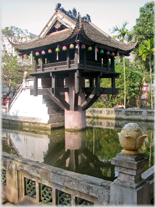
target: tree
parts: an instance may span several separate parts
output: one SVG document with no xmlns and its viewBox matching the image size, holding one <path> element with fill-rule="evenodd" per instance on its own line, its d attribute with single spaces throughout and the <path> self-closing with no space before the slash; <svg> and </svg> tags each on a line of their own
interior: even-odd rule
<svg viewBox="0 0 156 208">
<path fill-rule="evenodd" d="M 138 44 L 140 44 L 143 40 L 147 40 L 153 38 L 154 38 L 154 2 L 147 2 L 144 6 L 140 8 L 140 14 L 139 18 L 136 19 L 136 25 L 134 27 L 134 35 L 136 35 L 138 39 Z"/>
<path fill-rule="evenodd" d="M 117 38 L 124 43 L 126 35 L 128 36 L 132 35 L 130 33 L 126 27 L 128 23 L 127 21 L 126 21 L 121 28 L 120 28 L 116 26 L 113 28 L 112 33 L 117 32 L 119 32 L 117 33 L 119 34 L 112 37 Z M 123 55 L 123 59 L 124 75 L 124 108 L 126 108 L 126 80 L 125 65 L 125 58 Z"/>
<path fill-rule="evenodd" d="M 153 100 L 152 85 L 152 64 L 151 62 L 154 55 L 154 40 L 153 38 L 151 39 L 145 40 L 144 39 L 143 44 L 142 43 L 139 47 L 139 56 L 142 56 L 142 60 L 145 61 L 146 61 L 146 57 L 149 61 L 150 75 L 151 94 L 151 107 L 153 110 Z"/>
<path fill-rule="evenodd" d="M 120 29 L 118 26 L 113 27 L 112 32 L 113 33 L 117 32 L 118 34 L 119 35 L 114 35 L 113 38 L 117 38 L 118 39 L 124 43 L 126 35 L 129 36 L 130 35 L 130 31 L 129 33 L 128 29 L 126 29 L 126 27 L 128 23 L 127 20 Z"/>
<path fill-rule="evenodd" d="M 11 27 L 6 27 L 1 31 L 3 36 L 6 37 L 13 42 L 21 42 L 26 41 L 32 38 L 29 34 L 28 36 L 28 32 L 27 30 L 23 30 L 19 28 L 14 26 L 9 26 Z"/>
<path fill-rule="evenodd" d="M 8 90 L 7 94 L 11 93 L 12 92 L 18 88 L 22 82 L 23 78 L 24 71 L 31 72 L 32 70 L 30 62 L 30 60 L 23 60 L 21 63 L 21 60 L 18 55 L 13 56 L 13 54 L 9 53 L 5 50 L 3 50 L 2 57 L 2 83 L 8 86 Z M 2 33 L 2 42 L 4 37 L 8 39 L 13 42 L 22 42 L 27 40 L 31 38 L 28 34 L 28 31 L 26 30 L 21 30 L 21 29 L 14 26 L 10 26 L 12 27 L 6 27 L 1 31 Z"/>
<path fill-rule="evenodd" d="M 136 37 L 138 39 L 138 43 L 134 50 L 133 49 L 134 56 L 135 54 L 135 59 L 136 61 L 140 60 L 141 62 L 141 57 L 139 57 L 139 45 L 142 44 L 143 41 L 146 40 L 154 38 L 154 24 L 155 26 L 154 17 L 155 17 L 154 10 L 154 2 L 147 2 L 144 6 L 140 8 L 140 13 L 139 18 L 136 19 L 136 26 L 135 24 L 133 33 Z M 144 71 L 148 71 L 149 69 L 149 65 L 148 60 L 147 60 L 142 63 Z M 153 56 L 151 60 L 151 65 L 154 66 Z"/>
<path fill-rule="evenodd" d="M 2 57 L 2 82 L 6 84 L 8 87 L 8 94 L 12 92 L 18 88 L 22 82 L 23 78 L 24 71 L 32 71 L 31 66 L 31 65 L 22 64 L 22 63 L 18 61 L 18 56 L 14 56 L 11 54 L 9 54 L 6 52 L 5 51 Z"/>
</svg>

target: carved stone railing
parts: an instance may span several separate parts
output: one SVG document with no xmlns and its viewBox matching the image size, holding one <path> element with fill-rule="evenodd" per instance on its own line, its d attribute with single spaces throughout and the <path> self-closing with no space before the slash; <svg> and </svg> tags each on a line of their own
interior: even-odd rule
<svg viewBox="0 0 156 208">
<path fill-rule="evenodd" d="M 1 173 L 2 191 L 3 197 L 10 202 L 18 205 L 25 201 L 30 205 L 34 204 L 43 206 L 47 204 L 52 205 L 69 205 L 73 206 L 78 205 L 107 205 L 114 204 L 118 205 L 123 203 L 126 204 L 144 204 L 148 205 L 152 203 L 154 195 L 154 167 L 152 167 L 142 174 L 141 179 L 141 187 L 138 182 L 137 187 L 124 187 L 129 191 L 133 192 L 133 197 L 130 196 L 124 197 L 124 202 L 121 202 L 122 196 L 122 192 L 121 188 L 123 183 L 120 184 L 116 183 L 117 179 L 113 182 L 81 174 L 76 173 L 58 168 L 34 161 L 26 159 L 20 158 L 16 156 L 4 153 L 2 155 L 2 175 Z M 140 161 L 140 156 L 135 162 L 135 158 L 130 159 L 130 156 L 124 156 L 119 153 L 116 158 L 113 159 L 113 164 L 117 166 L 117 167 L 121 165 L 115 160 L 119 160 L 122 166 L 124 166 L 125 180 L 128 184 L 129 181 L 126 180 L 126 175 L 133 175 L 134 170 L 141 175 L 141 172 L 145 163 L 143 162 L 142 166 L 137 165 Z M 141 162 L 147 159 L 141 154 Z M 122 168 L 119 167 L 120 172 L 122 172 Z M 115 188 L 117 184 L 119 187 Z M 126 195 L 126 191 L 124 194 Z M 142 197 L 144 193 L 144 197 Z"/>
<path fill-rule="evenodd" d="M 110 186 L 111 182 L 101 179 L 68 171 L 41 163 L 38 162 L 20 158 L 16 156 L 10 155 L 6 153 L 3 153 L 2 160 L 2 192 L 5 198 L 9 201 L 16 204 L 23 200 L 27 197 L 31 198 L 33 202 L 39 205 L 47 205 L 45 204 L 54 205 L 99 205 L 108 205 L 110 196 Z"/>
</svg>

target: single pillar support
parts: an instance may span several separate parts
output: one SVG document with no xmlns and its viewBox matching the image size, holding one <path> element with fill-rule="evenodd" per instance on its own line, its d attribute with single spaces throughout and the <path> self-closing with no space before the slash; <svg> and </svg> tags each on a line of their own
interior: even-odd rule
<svg viewBox="0 0 156 208">
<path fill-rule="evenodd" d="M 65 99 L 68 104 L 69 102 L 70 108 L 70 110 L 65 110 L 65 129 L 72 130 L 78 130 L 85 129 L 86 127 L 86 111 L 83 111 L 81 106 L 82 104 L 85 100 L 85 94 L 86 93 L 82 92 L 82 88 L 84 88 L 85 84 L 85 79 L 82 77 L 81 76 L 79 81 L 80 85 L 79 92 L 77 95 L 75 92 L 75 74 L 74 72 L 70 72 L 69 77 L 65 78 L 65 88 L 67 87 L 69 90 L 69 92 L 65 92 Z M 77 102 L 77 106 L 76 104 Z"/>
<path fill-rule="evenodd" d="M 118 173 L 118 177 L 115 181 L 111 183 L 110 190 L 110 204 L 113 205 L 147 205 L 149 202 L 149 191 L 148 193 L 149 187 L 149 183 L 148 183 L 143 179 L 142 179 L 141 175 L 144 170 L 144 166 L 148 163 L 148 159 L 144 157 L 144 154 L 132 155 L 127 155 L 122 153 L 118 153 L 116 157 L 111 160 L 111 164 L 115 165 L 115 169 Z"/>
</svg>

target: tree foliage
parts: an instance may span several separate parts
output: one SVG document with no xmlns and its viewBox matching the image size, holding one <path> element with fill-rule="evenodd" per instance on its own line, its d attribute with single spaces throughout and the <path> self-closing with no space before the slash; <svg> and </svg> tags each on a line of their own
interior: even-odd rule
<svg viewBox="0 0 156 208">
<path fill-rule="evenodd" d="M 144 41 L 148 41 L 148 39 L 154 39 L 154 15 L 155 17 L 154 10 L 154 2 L 149 2 L 144 5 L 144 6 L 140 8 L 140 13 L 139 18 L 136 19 L 136 26 L 135 24 L 133 33 L 136 37 L 138 39 L 138 43 L 133 52 L 135 56 L 135 61 L 141 61 L 141 57 L 139 57 L 139 47 L 143 42 Z M 147 59 L 146 61 L 142 62 L 143 67 L 145 71 L 149 71 L 149 63 Z M 151 61 L 152 68 L 154 65 L 154 59 L 152 56 Z"/>
<path fill-rule="evenodd" d="M 8 89 L 7 95 L 8 94 L 11 92 L 12 92 L 18 88 L 22 82 L 23 78 L 24 71 L 30 72 L 32 71 L 30 59 L 26 60 L 25 61 L 24 59 L 22 64 L 22 60 L 18 55 L 13 56 L 13 54 L 9 53 L 5 50 L 2 53 L 2 64 L 1 68 L 2 72 L 2 83 L 9 88 Z M 22 31 L 21 29 L 14 26 L 10 26 L 12 27 L 6 27 L 1 31 L 2 33 L 2 38 L 5 37 L 13 42 L 20 42 L 25 41 L 31 37 L 28 34 L 27 30 Z"/>
<path fill-rule="evenodd" d="M 26 41 L 31 38 L 32 38 L 29 34 L 28 36 L 28 32 L 27 30 L 23 30 L 19 28 L 14 26 L 9 26 L 11 27 L 6 27 L 3 29 L 2 29 L 1 33 L 2 31 L 2 36 L 6 37 L 10 40 L 14 42 L 21 42 Z"/>
<path fill-rule="evenodd" d="M 12 92 L 19 87 L 22 82 L 23 78 L 24 71 L 31 71 L 31 65 L 22 64 L 18 59 L 18 56 L 14 56 L 11 54 L 9 54 L 6 52 L 5 51 L 2 57 L 2 81 L 7 85 L 9 89 L 8 88 L 8 93 Z"/>
<path fill-rule="evenodd" d="M 151 39 L 145 40 L 144 39 L 143 44 L 142 43 L 139 47 L 139 55 L 142 56 L 142 60 L 145 61 L 146 61 L 146 58 L 148 58 L 149 62 L 150 76 L 151 92 L 151 107 L 153 110 L 153 100 L 152 85 L 153 81 L 152 80 L 152 59 L 154 55 L 154 42 L 153 38 Z"/>
<path fill-rule="evenodd" d="M 113 33 L 117 32 L 118 34 L 113 36 L 113 38 L 117 38 L 118 39 L 124 43 L 124 41 L 126 37 L 126 36 L 130 36 L 130 32 L 129 32 L 127 28 L 126 30 L 126 27 L 128 23 L 127 21 L 125 22 L 124 23 L 121 28 L 117 26 L 113 27 L 112 32 Z"/>
</svg>

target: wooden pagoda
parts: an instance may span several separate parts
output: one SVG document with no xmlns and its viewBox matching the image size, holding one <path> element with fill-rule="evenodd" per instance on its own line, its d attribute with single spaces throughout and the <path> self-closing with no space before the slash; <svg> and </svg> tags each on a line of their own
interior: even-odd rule
<svg viewBox="0 0 156 208">
<path fill-rule="evenodd" d="M 102 94 L 117 94 L 119 90 L 115 88 L 115 79 L 119 77 L 119 73 L 115 72 L 114 58 L 119 54 L 128 56 L 137 43 L 132 42 L 124 44 L 110 37 L 92 23 L 89 14 L 82 18 L 75 8 L 74 10 L 68 12 L 61 7 L 61 4 L 57 4 L 54 14 L 37 37 L 21 44 L 12 44 L 22 57 L 30 55 L 34 57 L 34 72 L 30 75 L 34 77 L 34 88 L 31 92 L 34 96 L 41 95 L 47 95 L 59 106 L 65 110 L 65 129 L 82 129 L 86 127 L 86 123 L 85 110 L 89 108 L 99 97 Z M 111 78 L 111 88 L 104 88 L 100 87 L 100 82 L 101 78 Z M 38 79 L 41 78 L 43 89 L 38 89 Z"/>
</svg>

